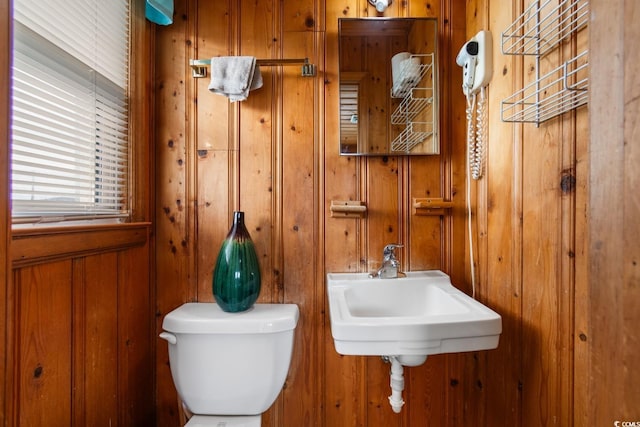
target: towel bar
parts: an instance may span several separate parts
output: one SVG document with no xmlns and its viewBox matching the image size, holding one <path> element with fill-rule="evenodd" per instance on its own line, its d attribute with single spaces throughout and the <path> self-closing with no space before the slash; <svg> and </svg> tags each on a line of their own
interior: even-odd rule
<svg viewBox="0 0 640 427">
<path fill-rule="evenodd" d="M 314 64 L 309 63 L 308 57 L 301 59 L 257 59 L 256 62 L 258 66 L 271 66 L 286 65 L 284 66 L 302 64 L 301 76 L 306 77 L 312 77 L 316 75 L 316 68 Z M 190 59 L 189 64 L 192 70 L 192 77 L 197 78 L 202 78 L 207 76 L 207 68 L 211 63 L 211 59 Z"/>
</svg>

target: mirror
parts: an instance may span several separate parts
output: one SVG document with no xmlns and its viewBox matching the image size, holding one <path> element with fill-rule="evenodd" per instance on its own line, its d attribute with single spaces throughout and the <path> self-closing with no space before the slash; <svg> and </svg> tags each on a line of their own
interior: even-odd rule
<svg viewBox="0 0 640 427">
<path fill-rule="evenodd" d="M 439 153 L 438 77 L 437 18 L 339 18 L 339 88 L 340 155 L 422 155 Z"/>
</svg>

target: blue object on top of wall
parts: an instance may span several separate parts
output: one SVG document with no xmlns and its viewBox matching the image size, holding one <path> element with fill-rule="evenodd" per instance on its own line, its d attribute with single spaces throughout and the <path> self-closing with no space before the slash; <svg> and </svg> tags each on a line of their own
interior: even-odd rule
<svg viewBox="0 0 640 427">
<path fill-rule="evenodd" d="M 170 25 L 173 21 L 173 15 L 174 7 L 173 0 L 146 0 L 145 13 L 147 19 L 152 22 L 162 25 Z"/>
</svg>

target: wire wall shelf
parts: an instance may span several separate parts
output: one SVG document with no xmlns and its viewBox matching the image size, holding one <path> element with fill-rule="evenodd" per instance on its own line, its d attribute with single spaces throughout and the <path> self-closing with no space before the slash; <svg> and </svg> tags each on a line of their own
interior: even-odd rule
<svg viewBox="0 0 640 427">
<path fill-rule="evenodd" d="M 526 86 L 521 90 L 502 101 L 502 122 L 529 122 L 538 124 L 583 105 L 588 102 L 588 63 L 586 59 L 588 50 L 570 60 Z"/>
<path fill-rule="evenodd" d="M 564 0 L 559 2 L 548 0 L 542 2 L 538 1 L 533 2 L 502 34 L 502 53 L 510 55 L 536 55 L 543 56 L 558 46 L 560 42 L 568 38 L 587 25 L 589 10 L 587 0 Z"/>
<path fill-rule="evenodd" d="M 501 119 L 505 122 L 529 122 L 538 124 L 588 103 L 588 50 L 584 51 L 545 74 L 541 76 L 540 65 L 540 58 L 559 48 L 562 42 L 575 36 L 579 31 L 587 26 L 589 15 L 589 0 L 562 0 L 558 2 L 535 0 L 502 34 L 502 53 L 509 55 L 535 55 L 535 79 L 513 95 L 503 100 L 501 106 Z"/>
<path fill-rule="evenodd" d="M 434 83 L 436 77 L 434 73 L 434 54 L 413 54 L 409 59 L 404 61 L 404 65 L 408 64 L 407 67 L 402 66 L 399 78 L 393 78 L 403 84 L 398 85 L 394 82 L 391 92 L 393 98 L 402 98 L 390 117 L 391 124 L 400 126 L 399 134 L 393 138 L 390 150 L 407 153 L 416 146 L 434 134 L 435 111 L 434 100 Z"/>
<path fill-rule="evenodd" d="M 410 122 L 396 138 L 392 141 L 391 150 L 395 152 L 407 152 L 433 134 L 433 122 Z"/>
<path fill-rule="evenodd" d="M 414 88 L 402 101 L 391 116 L 391 124 L 405 124 L 411 121 L 429 106 L 433 101 L 433 90 L 430 88 Z"/>
</svg>

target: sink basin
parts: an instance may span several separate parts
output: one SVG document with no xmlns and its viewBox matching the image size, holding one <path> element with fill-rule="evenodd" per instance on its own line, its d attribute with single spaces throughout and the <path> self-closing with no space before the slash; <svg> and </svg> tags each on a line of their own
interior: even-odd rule
<svg viewBox="0 0 640 427">
<path fill-rule="evenodd" d="M 369 278 L 367 273 L 327 273 L 327 284 L 332 334 L 337 352 L 344 355 L 363 355 L 398 356 L 404 365 L 414 366 L 425 361 L 427 355 L 443 353 L 483 350 L 497 348 L 502 327 L 500 315 L 457 289 L 452 284 L 448 275 L 438 270 L 407 272 L 405 277 L 391 279 Z"/>
</svg>

